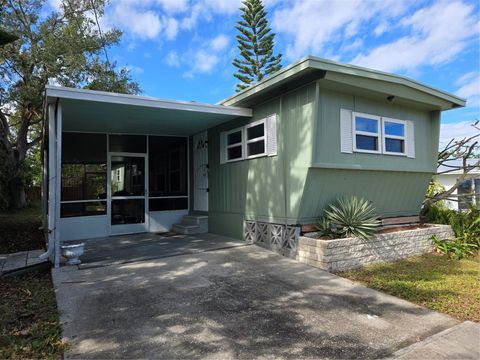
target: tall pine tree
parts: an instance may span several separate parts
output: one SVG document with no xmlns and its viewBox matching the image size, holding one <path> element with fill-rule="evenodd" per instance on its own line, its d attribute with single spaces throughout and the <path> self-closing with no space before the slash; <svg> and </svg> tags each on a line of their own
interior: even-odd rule
<svg viewBox="0 0 480 360">
<path fill-rule="evenodd" d="M 245 0 L 242 7 L 240 9 L 242 13 L 241 18 L 237 23 L 236 29 L 241 33 L 236 36 L 240 53 L 240 58 L 235 58 L 232 63 L 239 70 L 233 75 L 242 82 L 237 85 L 236 92 L 241 91 L 253 83 L 260 81 L 266 76 L 275 72 L 281 69 L 282 54 L 273 55 L 274 39 L 275 35 L 268 26 L 267 16 L 262 0 Z"/>
</svg>

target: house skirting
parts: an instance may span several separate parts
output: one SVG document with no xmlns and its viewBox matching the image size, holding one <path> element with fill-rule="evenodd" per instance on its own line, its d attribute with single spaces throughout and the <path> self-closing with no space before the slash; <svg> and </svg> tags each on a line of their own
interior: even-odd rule
<svg viewBox="0 0 480 360">
<path fill-rule="evenodd" d="M 431 225 L 427 227 L 410 230 L 379 234 L 370 240 L 364 240 L 356 238 L 349 238 L 329 240 L 325 240 L 302 236 L 298 240 L 298 250 L 296 259 L 300 262 L 329 271 L 334 272 L 344 271 L 363 266 L 371 263 L 392 261 L 429 252 L 433 250 L 432 236 L 436 235 L 439 240 L 454 239 L 454 233 L 449 225 Z"/>
</svg>

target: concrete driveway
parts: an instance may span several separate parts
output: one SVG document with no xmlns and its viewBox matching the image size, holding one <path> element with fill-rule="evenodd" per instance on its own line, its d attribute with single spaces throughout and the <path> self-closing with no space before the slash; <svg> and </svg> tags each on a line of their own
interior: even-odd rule
<svg viewBox="0 0 480 360">
<path fill-rule="evenodd" d="M 66 358 L 217 358 L 341 358 L 376 358 L 388 356 L 397 350 L 457 324 L 454 319 L 407 302 L 361 286 L 323 271 L 299 263 L 254 246 L 243 246 L 107 266 L 81 269 L 65 267 L 53 271 L 65 340 L 70 343 Z"/>
</svg>

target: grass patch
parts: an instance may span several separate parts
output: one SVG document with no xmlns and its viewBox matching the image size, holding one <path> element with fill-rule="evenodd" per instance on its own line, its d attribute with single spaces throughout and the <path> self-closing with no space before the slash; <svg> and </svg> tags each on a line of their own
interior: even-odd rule
<svg viewBox="0 0 480 360">
<path fill-rule="evenodd" d="M 18 210 L 12 210 L 0 213 L 0 254 L 5 253 L 11 253 L 30 250 L 41 249 L 45 247 L 45 238 L 42 230 L 38 229 L 42 226 L 41 217 L 41 212 L 39 204 L 33 204 L 24 209 Z"/>
<path fill-rule="evenodd" d="M 0 321 L 0 359 L 50 358 L 61 359 L 63 352 L 63 345 L 61 339 L 61 333 L 53 286 L 49 270 L 18 276 L 0 278 Z"/>
<path fill-rule="evenodd" d="M 412 257 L 392 263 L 383 263 L 370 265 L 364 268 L 337 274 L 351 280 L 360 282 L 367 286 L 407 300 L 434 310 L 448 314 L 460 320 L 468 320 L 480 322 L 480 256 L 458 260 L 453 260 L 447 257 L 434 254 L 424 254 L 426 255 Z"/>
</svg>

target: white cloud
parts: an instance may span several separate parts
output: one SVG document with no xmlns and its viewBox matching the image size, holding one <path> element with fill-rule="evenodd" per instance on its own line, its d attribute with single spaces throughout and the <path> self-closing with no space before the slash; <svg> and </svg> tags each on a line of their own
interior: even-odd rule
<svg viewBox="0 0 480 360">
<path fill-rule="evenodd" d="M 212 71 L 214 67 L 218 64 L 219 58 L 216 54 L 201 49 L 195 52 L 193 61 L 195 62 L 193 69 L 194 72 L 203 73 L 208 73 Z"/>
<path fill-rule="evenodd" d="M 221 51 L 225 49 L 229 43 L 229 38 L 224 34 L 220 34 L 211 40 L 211 46 L 214 51 Z"/>
<path fill-rule="evenodd" d="M 169 13 L 173 13 L 182 12 L 188 10 L 188 0 L 153 0 L 155 1 L 147 0 L 142 0 L 141 2 L 145 3 L 146 2 L 155 2 L 159 4 L 163 9 L 164 10 Z"/>
<path fill-rule="evenodd" d="M 293 61 L 310 53 L 320 53 L 331 52 L 328 48 L 335 40 L 345 40 L 357 36 L 366 22 L 380 19 L 384 21 L 404 13 L 413 0 L 398 1 L 394 0 L 344 0 L 340 1 L 322 0 L 311 0 L 286 3 L 273 13 L 273 28 L 279 34 L 283 34 L 287 39 L 286 56 Z"/>
<path fill-rule="evenodd" d="M 165 60 L 168 65 L 172 67 L 179 67 L 180 65 L 180 59 L 176 51 L 170 51 L 167 55 Z"/>
<path fill-rule="evenodd" d="M 470 72 L 465 74 L 457 80 L 456 84 L 461 87 L 455 92 L 459 96 L 467 99 L 467 107 L 480 107 L 480 73 L 476 72 Z"/>
<path fill-rule="evenodd" d="M 126 67 L 131 73 L 136 74 L 140 74 L 144 73 L 144 69 L 142 67 L 131 65 L 127 65 Z"/>
<path fill-rule="evenodd" d="M 163 20 L 165 31 L 166 38 L 169 40 L 172 40 L 176 38 L 178 32 L 178 28 L 179 28 L 178 22 L 175 18 L 171 17 L 167 18 L 168 17 L 164 17 Z"/>
<path fill-rule="evenodd" d="M 106 28 L 117 27 L 124 31 L 127 35 L 134 39 L 155 39 L 161 37 L 167 40 L 174 40 L 180 30 L 190 30 L 197 26 L 199 21 L 208 21 L 212 19 L 214 15 L 229 15 L 237 11 L 241 4 L 241 0 L 114 0 L 107 6 L 102 23 Z M 58 6 L 59 0 L 47 0 L 54 6 Z"/>
<path fill-rule="evenodd" d="M 460 121 L 462 122 L 441 124 L 440 135 L 440 148 L 443 148 L 451 139 L 455 139 L 459 140 L 474 135 L 477 130 L 472 127 L 472 122 L 466 121 Z"/>
<path fill-rule="evenodd" d="M 123 1 L 119 1 L 114 4 L 110 14 L 110 12 L 106 14 L 106 23 L 120 28 L 127 31 L 133 35 L 142 39 L 151 39 L 157 37 L 162 29 L 162 23 L 160 18 L 157 13 L 152 10 L 148 10 L 138 7 L 133 6 L 133 3 Z"/>
<path fill-rule="evenodd" d="M 237 11 L 241 5 L 241 0 L 197 0 L 188 10 L 188 15 L 181 19 L 180 24 L 181 28 L 188 30 L 190 30 L 196 26 L 200 19 L 211 20 L 212 15 L 230 15 Z"/>
<path fill-rule="evenodd" d="M 469 41 L 478 34 L 478 25 L 475 16 L 474 7 L 461 1 L 440 1 L 430 6 L 418 10 L 412 15 L 401 20 L 400 25 L 408 34 L 390 43 L 383 44 L 364 54 L 357 55 L 352 62 L 356 64 L 386 71 L 413 70 L 423 65 L 434 65 L 449 62 L 463 51 L 468 45 Z"/>
<path fill-rule="evenodd" d="M 226 55 L 229 51 L 228 50 L 229 39 L 227 35 L 223 34 L 220 34 L 213 38 L 202 42 L 200 47 L 197 50 L 188 52 L 183 58 L 190 59 L 188 63 L 190 69 L 183 75 L 188 78 L 192 78 L 196 74 L 200 74 L 211 73 L 217 66 L 221 60 L 225 61 Z"/>
</svg>

